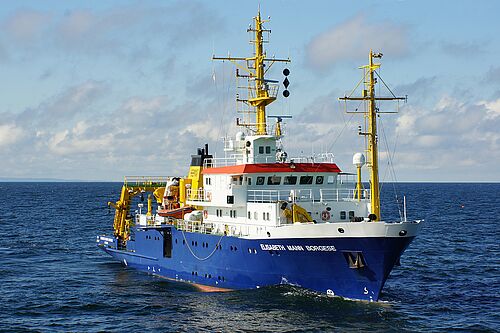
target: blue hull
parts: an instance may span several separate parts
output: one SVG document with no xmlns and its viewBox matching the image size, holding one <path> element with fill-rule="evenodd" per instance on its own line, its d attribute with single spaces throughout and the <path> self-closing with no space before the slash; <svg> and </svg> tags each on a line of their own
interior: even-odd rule
<svg viewBox="0 0 500 333">
<path fill-rule="evenodd" d="M 281 284 L 291 284 L 323 293 L 359 300 L 377 301 L 386 280 L 392 268 L 414 237 L 314 238 L 286 239 L 263 239 L 251 240 L 234 237 L 211 235 L 180 231 L 171 226 L 165 226 L 160 229 L 136 230 L 135 241 L 127 241 L 127 249 L 118 249 L 116 241 L 106 244 L 98 239 L 98 245 L 106 252 L 118 260 L 131 267 L 142 271 L 181 281 L 225 289 L 248 289 Z"/>
</svg>

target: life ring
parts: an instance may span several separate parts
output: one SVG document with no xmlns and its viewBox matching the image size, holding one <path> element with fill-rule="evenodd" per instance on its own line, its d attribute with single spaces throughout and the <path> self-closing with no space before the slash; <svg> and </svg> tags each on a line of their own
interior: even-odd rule
<svg viewBox="0 0 500 333">
<path fill-rule="evenodd" d="M 205 219 L 208 218 L 208 212 L 209 211 L 205 210 L 203 211 L 203 215 Z"/>
<path fill-rule="evenodd" d="M 206 195 L 206 197 L 207 201 L 211 202 L 212 200 L 212 196 L 211 192 L 207 192 Z"/>
<path fill-rule="evenodd" d="M 323 221 L 327 221 L 330 220 L 331 215 L 329 211 L 325 210 L 321 213 L 321 217 Z"/>
</svg>

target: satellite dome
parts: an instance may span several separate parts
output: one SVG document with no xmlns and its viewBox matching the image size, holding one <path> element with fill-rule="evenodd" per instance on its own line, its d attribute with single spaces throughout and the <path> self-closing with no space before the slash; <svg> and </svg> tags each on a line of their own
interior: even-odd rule
<svg viewBox="0 0 500 333">
<path fill-rule="evenodd" d="M 362 167 L 365 163 L 366 161 L 365 156 L 361 153 L 357 153 L 353 155 L 353 164 L 358 167 Z"/>
</svg>

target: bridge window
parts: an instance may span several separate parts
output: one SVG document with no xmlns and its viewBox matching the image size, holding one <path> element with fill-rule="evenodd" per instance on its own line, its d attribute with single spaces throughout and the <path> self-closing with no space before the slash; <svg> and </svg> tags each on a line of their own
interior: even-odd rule
<svg viewBox="0 0 500 333">
<path fill-rule="evenodd" d="M 247 179 L 247 184 L 250 185 L 252 184 L 252 179 L 253 178 L 249 177 Z"/>
<path fill-rule="evenodd" d="M 324 178 L 323 176 L 317 176 L 316 179 L 316 184 L 318 185 L 323 184 Z"/>
<path fill-rule="evenodd" d="M 297 176 L 285 176 L 283 185 L 295 185 L 297 181 Z"/>
<path fill-rule="evenodd" d="M 345 220 L 346 218 L 346 211 L 341 211 L 340 214 L 340 218 L 341 220 Z"/>
<path fill-rule="evenodd" d="M 349 211 L 349 218 L 350 220 L 354 218 L 355 214 L 355 212 L 353 211 Z"/>
<path fill-rule="evenodd" d="M 327 182 L 329 184 L 333 184 L 335 180 L 335 177 L 331 175 L 329 177 L 328 175 Z"/>
<path fill-rule="evenodd" d="M 281 181 L 281 177 L 279 176 L 269 176 L 268 178 L 267 185 L 280 185 Z"/>
<path fill-rule="evenodd" d="M 300 184 L 303 185 L 307 185 L 312 184 L 313 180 L 313 176 L 301 176 L 300 179 Z"/>
<path fill-rule="evenodd" d="M 260 146 L 259 149 L 259 154 L 263 154 L 264 152 L 264 146 Z"/>
<path fill-rule="evenodd" d="M 266 178 L 262 176 L 258 176 L 260 177 L 257 177 L 257 181 L 256 184 L 259 185 L 264 185 L 265 179 Z"/>
<path fill-rule="evenodd" d="M 271 152 L 271 147 L 270 146 L 266 146 L 265 148 L 266 152 L 266 154 L 270 154 Z"/>
</svg>

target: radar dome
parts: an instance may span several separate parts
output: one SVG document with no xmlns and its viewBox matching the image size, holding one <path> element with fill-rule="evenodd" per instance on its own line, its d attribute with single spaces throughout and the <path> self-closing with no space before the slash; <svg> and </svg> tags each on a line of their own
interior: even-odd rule
<svg viewBox="0 0 500 333">
<path fill-rule="evenodd" d="M 362 167 L 365 163 L 366 162 L 365 157 L 362 153 L 357 153 L 353 155 L 353 164 L 358 167 Z"/>
<path fill-rule="evenodd" d="M 245 139 L 245 135 L 244 133 L 240 131 L 241 132 L 237 132 L 236 135 L 236 141 L 243 141 Z"/>
</svg>

